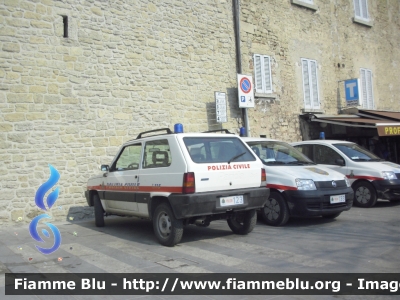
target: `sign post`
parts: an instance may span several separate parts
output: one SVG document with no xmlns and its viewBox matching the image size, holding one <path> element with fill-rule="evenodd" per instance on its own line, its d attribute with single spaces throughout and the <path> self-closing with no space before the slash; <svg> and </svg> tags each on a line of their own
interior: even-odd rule
<svg viewBox="0 0 400 300">
<path fill-rule="evenodd" d="M 252 81 L 252 76 L 251 76 L 239 74 L 237 75 L 238 85 L 239 109 L 240 108 L 249 108 L 249 107 L 253 108 L 254 106 L 254 91 Z"/>
<path fill-rule="evenodd" d="M 222 92 L 215 92 L 215 96 L 216 112 L 216 121 L 219 123 L 223 123 L 227 122 L 227 113 L 226 98 L 226 94 Z"/>
</svg>

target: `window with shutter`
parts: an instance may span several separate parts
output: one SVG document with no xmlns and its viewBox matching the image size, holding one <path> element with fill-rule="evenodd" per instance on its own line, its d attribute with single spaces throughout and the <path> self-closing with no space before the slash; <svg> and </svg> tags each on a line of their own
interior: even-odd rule
<svg viewBox="0 0 400 300">
<path fill-rule="evenodd" d="M 256 54 L 254 56 L 255 84 L 255 89 L 256 93 L 272 93 L 272 83 L 271 68 L 270 57 L 268 56 Z"/>
<path fill-rule="evenodd" d="M 305 108 L 314 109 L 319 109 L 320 107 L 319 90 L 318 83 L 317 64 L 316 60 L 302 59 L 302 68 L 303 82 L 304 102 Z"/>
<path fill-rule="evenodd" d="M 291 0 L 291 3 L 302 7 L 305 7 L 312 10 L 318 10 L 318 7 L 315 2 L 319 2 L 318 1 L 310 0 Z"/>
<path fill-rule="evenodd" d="M 365 69 L 361 68 L 360 71 L 362 95 L 362 107 L 365 109 L 374 109 L 373 91 L 372 86 L 372 71 L 368 69 Z"/>
<path fill-rule="evenodd" d="M 367 0 L 354 0 L 355 17 L 366 20 L 369 20 L 368 7 Z"/>
</svg>

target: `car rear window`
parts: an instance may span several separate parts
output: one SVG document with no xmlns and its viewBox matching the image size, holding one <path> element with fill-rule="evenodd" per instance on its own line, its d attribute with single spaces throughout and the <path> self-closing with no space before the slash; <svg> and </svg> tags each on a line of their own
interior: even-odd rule
<svg viewBox="0 0 400 300">
<path fill-rule="evenodd" d="M 247 148 L 240 139 L 232 137 L 185 137 L 183 140 L 193 162 L 198 163 L 211 163 L 234 162 L 255 161 L 256 159 L 254 155 Z"/>
</svg>

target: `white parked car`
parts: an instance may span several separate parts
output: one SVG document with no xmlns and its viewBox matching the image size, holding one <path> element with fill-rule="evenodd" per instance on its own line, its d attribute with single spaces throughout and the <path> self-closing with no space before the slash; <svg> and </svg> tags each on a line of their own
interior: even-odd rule
<svg viewBox="0 0 400 300">
<path fill-rule="evenodd" d="M 110 165 L 101 165 L 101 173 L 89 179 L 85 195 L 89 206 L 94 206 L 96 226 L 104 226 L 104 215 L 134 216 L 152 219 L 155 234 L 160 243 L 167 246 L 173 246 L 181 240 L 184 225 L 193 224 L 207 227 L 212 220 L 226 219 L 231 230 L 238 234 L 246 234 L 252 231 L 256 223 L 256 210 L 263 207 L 269 195 L 269 189 L 265 187 L 265 172 L 261 161 L 238 136 L 226 134 L 192 133 L 172 132 L 168 128 L 140 133 L 138 137 L 124 144 L 120 149 Z"/>
<path fill-rule="evenodd" d="M 375 205 L 378 198 L 394 201 L 400 200 L 400 165 L 381 159 L 369 151 L 354 143 L 346 141 L 332 140 L 314 140 L 292 143 L 292 145 L 316 163 L 324 165 L 345 175 L 351 182 L 354 193 L 354 204 L 361 207 L 371 207 Z"/>
<path fill-rule="evenodd" d="M 351 208 L 353 200 L 353 192 L 350 186 L 350 182 L 343 174 L 314 163 L 297 150 L 287 143 L 276 140 L 261 138 L 242 138 L 259 157 L 263 161 L 267 176 L 267 187 L 270 188 L 270 196 L 266 204 L 260 212 L 265 222 L 270 225 L 279 226 L 284 225 L 288 220 L 290 216 L 321 216 L 327 218 L 335 218 L 343 212 Z"/>
</svg>

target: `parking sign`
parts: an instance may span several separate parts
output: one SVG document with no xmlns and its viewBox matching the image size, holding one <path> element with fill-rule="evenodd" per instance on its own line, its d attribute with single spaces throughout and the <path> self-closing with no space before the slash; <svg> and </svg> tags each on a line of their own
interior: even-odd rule
<svg viewBox="0 0 400 300">
<path fill-rule="evenodd" d="M 251 76 L 239 74 L 237 76 L 238 83 L 238 87 L 239 107 L 241 108 L 245 108 L 254 107 L 254 92 L 252 80 L 252 76 Z"/>
</svg>

